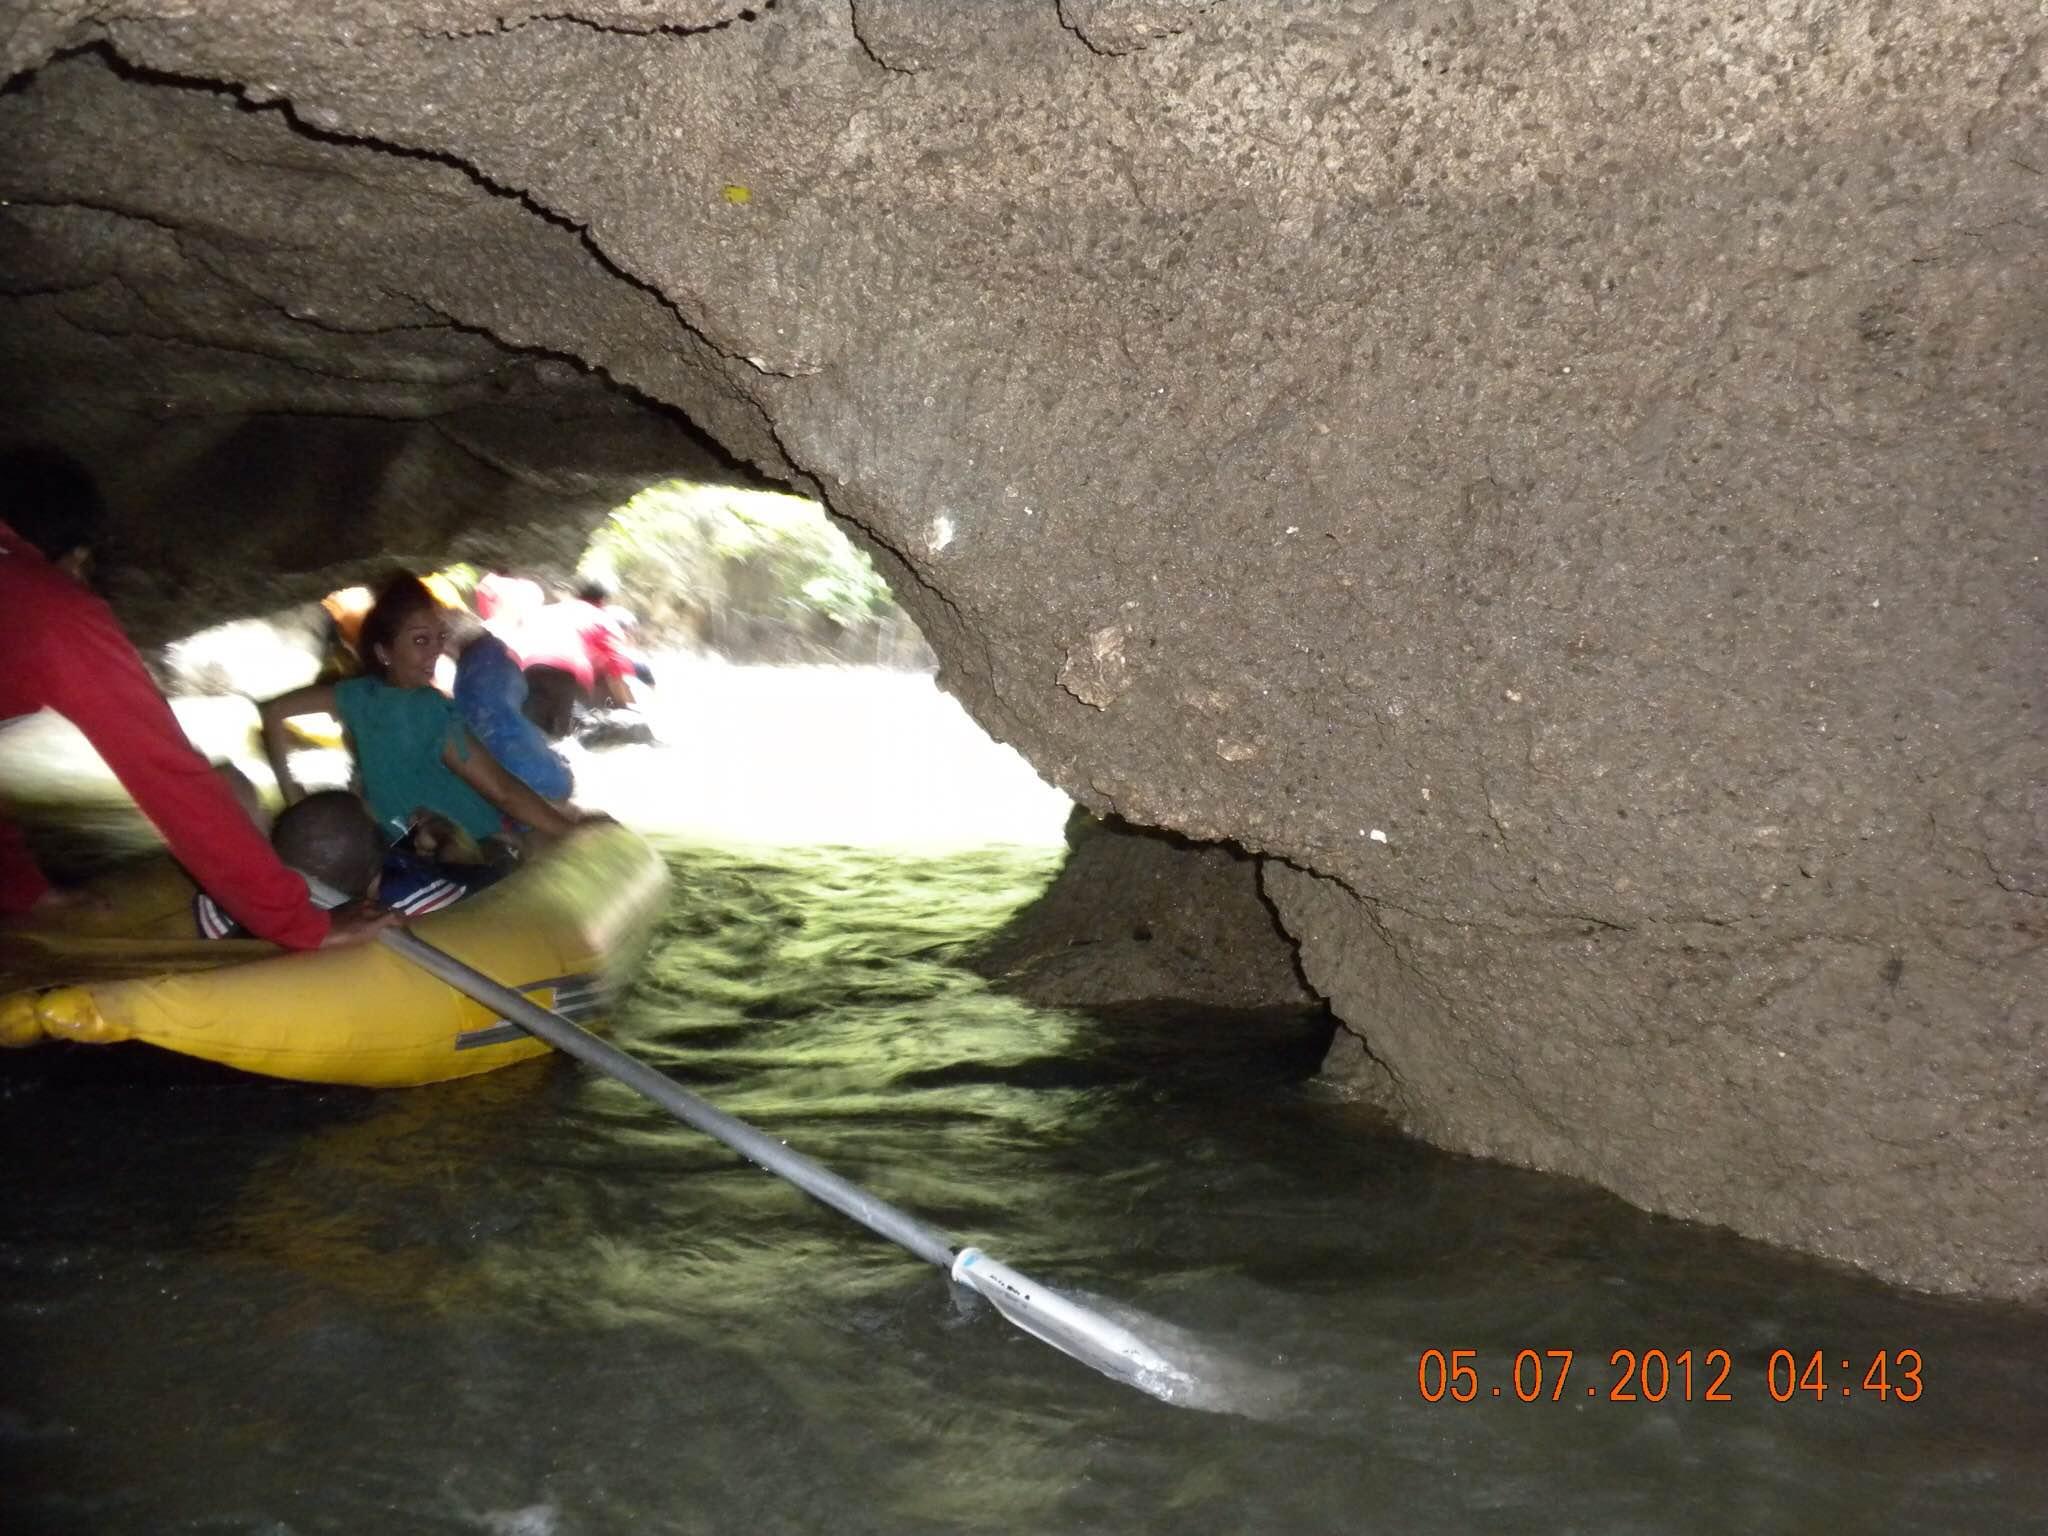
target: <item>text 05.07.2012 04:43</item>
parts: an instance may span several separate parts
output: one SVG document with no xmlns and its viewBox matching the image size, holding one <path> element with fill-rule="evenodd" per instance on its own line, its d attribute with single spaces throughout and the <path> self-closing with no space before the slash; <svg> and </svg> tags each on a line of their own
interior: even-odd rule
<svg viewBox="0 0 2048 1536">
<path fill-rule="evenodd" d="M 1619 1348 L 1609 1352 L 1605 1371 L 1580 1363 L 1580 1353 L 1570 1349 L 1521 1349 L 1511 1359 L 1484 1357 L 1479 1349 L 1429 1349 L 1418 1356 L 1417 1391 L 1424 1401 L 1464 1403 L 1497 1399 L 1534 1403 L 1592 1399 L 1613 1402 L 1734 1402 L 1746 1383 L 1751 1393 L 1760 1385 L 1770 1401 L 1871 1399 L 1903 1403 L 1917 1402 L 1924 1392 L 1922 1356 L 1915 1348 L 1882 1349 L 1853 1356 L 1837 1352 L 1775 1349 L 1764 1363 L 1761 1383 L 1749 1371 L 1739 1371 L 1730 1351 L 1716 1347 L 1705 1351 Z"/>
</svg>

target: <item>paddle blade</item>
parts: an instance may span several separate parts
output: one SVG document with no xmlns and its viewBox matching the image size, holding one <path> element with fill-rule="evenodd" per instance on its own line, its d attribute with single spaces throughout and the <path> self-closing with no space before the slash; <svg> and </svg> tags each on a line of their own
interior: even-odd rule
<svg viewBox="0 0 2048 1536">
<path fill-rule="evenodd" d="M 1101 1373 L 1178 1406 L 1209 1407 L 1205 1393 L 1195 1376 L 1126 1326 L 970 1247 L 958 1252 L 951 1267 L 952 1278 L 986 1298 L 1013 1324 Z"/>
</svg>

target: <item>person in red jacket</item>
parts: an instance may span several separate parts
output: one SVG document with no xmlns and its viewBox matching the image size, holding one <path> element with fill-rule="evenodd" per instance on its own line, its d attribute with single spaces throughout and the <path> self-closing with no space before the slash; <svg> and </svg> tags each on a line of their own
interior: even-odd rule
<svg viewBox="0 0 2048 1536">
<path fill-rule="evenodd" d="M 104 509 L 90 475 L 75 461 L 55 450 L 28 447 L 0 456 L 0 721 L 52 708 L 84 734 L 195 880 L 251 933 L 290 948 L 307 949 L 365 940 L 396 919 L 388 913 L 323 912 L 311 901 L 306 882 L 284 865 L 208 761 L 193 748 L 106 604 L 85 586 Z M 0 818 L 0 920 L 62 905 L 15 827 Z"/>
</svg>

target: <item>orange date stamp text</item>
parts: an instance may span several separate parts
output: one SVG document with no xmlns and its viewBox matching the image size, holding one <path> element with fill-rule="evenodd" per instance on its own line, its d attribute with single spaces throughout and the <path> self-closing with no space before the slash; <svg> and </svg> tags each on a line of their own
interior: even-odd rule
<svg viewBox="0 0 2048 1536">
<path fill-rule="evenodd" d="M 1427 1403 L 1511 1400 L 1525 1403 L 1578 1401 L 1731 1403 L 1760 1389 L 1771 1402 L 1873 1400 L 1913 1404 L 1924 1394 L 1924 1363 L 1918 1349 L 1904 1348 L 1861 1352 L 1773 1350 L 1758 1378 L 1753 1365 L 1741 1369 L 1727 1348 L 1688 1349 L 1620 1348 L 1608 1354 L 1605 1367 L 1571 1349 L 1520 1349 L 1510 1358 L 1473 1349 L 1424 1349 L 1417 1358 L 1417 1393 Z"/>
</svg>

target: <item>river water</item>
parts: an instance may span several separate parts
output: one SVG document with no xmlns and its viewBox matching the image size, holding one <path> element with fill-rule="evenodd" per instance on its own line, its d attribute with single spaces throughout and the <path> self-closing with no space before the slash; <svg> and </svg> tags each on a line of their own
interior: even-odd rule
<svg viewBox="0 0 2048 1536">
<path fill-rule="evenodd" d="M 1329 1025 L 1313 1015 L 1037 1008 L 999 994 L 955 963 L 961 950 L 1043 886 L 1059 856 L 1051 846 L 776 846 L 656 826 L 674 875 L 668 918 L 612 1034 L 698 1091 L 932 1223 L 1043 1279 L 1151 1317 L 1191 1342 L 1230 1412 L 1171 1407 L 1056 1354 L 926 1267 L 585 1070 L 556 1058 L 437 1088 L 379 1093 L 272 1083 L 136 1049 L 40 1049 L 0 1058 L 0 1532 L 591 1536 L 615 1532 L 1799 1532 L 2048 1530 L 2048 1320 L 2040 1312 L 1919 1297 L 1717 1232 L 1646 1215 L 1577 1184 L 1439 1153 L 1391 1134 L 1312 1075 Z M 643 752 L 613 778 L 673 784 L 684 769 Z M 1864 1389 L 1882 1352 L 1888 1393 Z"/>
</svg>

